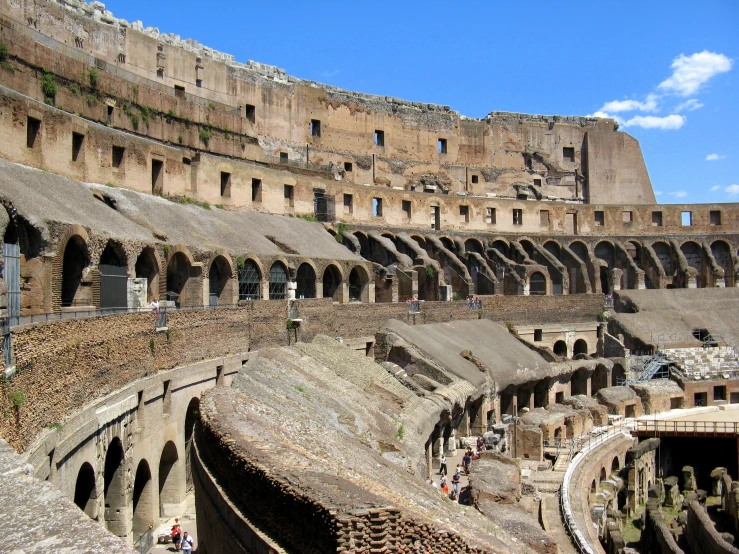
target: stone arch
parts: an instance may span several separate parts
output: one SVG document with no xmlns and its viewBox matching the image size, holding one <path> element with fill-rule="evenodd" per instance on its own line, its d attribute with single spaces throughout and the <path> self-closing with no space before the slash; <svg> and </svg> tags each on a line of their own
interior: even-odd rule
<svg viewBox="0 0 739 554">
<path fill-rule="evenodd" d="M 84 462 L 80 468 L 76 481 L 74 496 L 74 503 L 89 517 L 94 520 L 98 520 L 97 488 L 95 471 L 92 465 L 88 462 Z"/>
<path fill-rule="evenodd" d="M 109 240 L 100 256 L 97 267 L 97 273 L 93 275 L 93 296 L 97 299 L 97 303 L 100 309 L 119 309 L 128 307 L 128 280 L 129 276 L 127 254 L 122 245 L 118 241 Z"/>
<path fill-rule="evenodd" d="M 579 354 L 583 354 L 588 355 L 588 345 L 586 340 L 581 338 L 576 340 L 573 346 L 573 357 Z"/>
<path fill-rule="evenodd" d="M 185 456 L 185 477 L 186 491 L 192 490 L 193 486 L 191 463 L 192 457 L 192 441 L 195 427 L 199 418 L 199 405 L 200 401 L 199 397 L 193 397 L 190 401 L 188 405 L 185 417 L 184 432 Z"/>
<path fill-rule="evenodd" d="M 620 464 L 619 460 L 617 456 L 614 456 L 614 457 L 611 464 L 611 473 L 617 473 L 620 469 Z"/>
<path fill-rule="evenodd" d="M 316 271 L 314 266 L 311 261 L 306 261 L 301 263 L 296 272 L 296 298 L 300 299 L 303 298 L 307 299 L 316 298 Z"/>
<path fill-rule="evenodd" d="M 273 263 L 270 269 L 269 276 L 269 300 L 283 300 L 287 298 L 287 293 L 288 273 L 286 264 L 278 260 Z"/>
<path fill-rule="evenodd" d="M 615 250 L 614 246 L 612 242 L 603 240 L 598 243 L 597 244 L 594 250 L 595 257 L 601 260 L 606 263 L 609 269 L 613 269 L 615 266 Z"/>
<path fill-rule="evenodd" d="M 263 270 L 259 261 L 254 258 L 246 258 L 238 271 L 239 301 L 254 300 L 258 300 L 262 298 L 262 280 Z"/>
<path fill-rule="evenodd" d="M 497 239 L 492 242 L 491 247 L 497 250 L 502 255 L 507 258 L 509 258 L 510 250 L 509 252 L 510 248 L 509 243 L 501 239 Z"/>
<path fill-rule="evenodd" d="M 134 536 L 134 541 L 149 529 L 149 526 L 155 523 L 154 496 L 154 489 L 152 481 L 152 476 L 148 461 L 143 458 L 138 464 L 135 476 L 132 499 L 132 528 Z"/>
<path fill-rule="evenodd" d="M 702 248 L 696 241 L 686 241 L 681 244 L 680 249 L 686 260 L 689 267 L 694 268 L 697 272 L 697 286 L 700 288 L 705 287 L 705 282 L 703 276 L 703 253 Z"/>
<path fill-rule="evenodd" d="M 608 370 L 604 365 L 600 364 L 596 366 L 591 379 L 591 394 L 593 395 L 599 390 L 608 387 Z"/>
<path fill-rule="evenodd" d="M 717 265 L 724 269 L 724 285 L 727 287 L 733 287 L 735 284 L 735 280 L 733 263 L 730 244 L 723 240 L 717 240 L 711 243 L 710 248 Z"/>
<path fill-rule="evenodd" d="M 623 367 L 619 364 L 614 364 L 611 374 L 611 386 L 618 386 L 622 385 L 625 381 L 625 371 Z"/>
<path fill-rule="evenodd" d="M 233 266 L 230 257 L 226 254 L 218 254 L 212 260 L 208 271 L 209 297 L 209 306 L 217 306 L 222 304 L 233 305 Z"/>
<path fill-rule="evenodd" d="M 159 464 L 158 479 L 159 489 L 159 517 L 164 517 L 173 515 L 166 505 L 179 505 L 180 501 L 180 492 L 181 488 L 180 483 L 179 455 L 174 441 L 168 441 L 165 445 L 162 451 Z"/>
<path fill-rule="evenodd" d="M 453 239 L 447 236 L 442 236 L 438 238 L 440 239 L 439 240 L 446 249 L 454 253 L 458 252 L 457 251 L 457 248 L 455 243 Z"/>
<path fill-rule="evenodd" d="M 170 252 L 166 270 L 166 292 L 168 296 L 167 300 L 173 300 L 177 307 L 186 306 L 197 305 L 194 301 L 194 292 L 189 290 L 190 275 L 194 261 L 189 251 L 183 247 L 175 247 Z"/>
<path fill-rule="evenodd" d="M 364 232 L 358 231 L 354 231 L 353 234 L 358 241 L 360 246 L 360 250 L 359 254 L 363 257 L 367 259 L 371 259 L 371 253 L 370 249 L 369 240 L 367 236 Z"/>
<path fill-rule="evenodd" d="M 582 368 L 574 372 L 571 379 L 571 396 L 582 395 L 588 395 L 588 379 L 589 377 L 587 369 Z"/>
<path fill-rule="evenodd" d="M 104 249 L 100 256 L 98 264 L 101 265 L 112 265 L 118 267 L 127 267 L 127 255 L 125 249 L 118 241 L 108 240 Z"/>
<path fill-rule="evenodd" d="M 91 304 L 92 300 L 90 287 L 82 287 L 86 271 L 90 263 L 87 234 L 81 234 L 75 233 L 67 238 L 63 244 L 61 267 L 61 307 L 68 307 Z"/>
<path fill-rule="evenodd" d="M 651 245 L 667 276 L 671 276 L 673 274 L 672 251 L 671 247 L 666 242 L 660 241 L 656 241 Z"/>
<path fill-rule="evenodd" d="M 529 280 L 529 295 L 547 295 L 547 280 L 544 274 L 539 271 L 535 271 L 530 275 Z"/>
<path fill-rule="evenodd" d="M 116 436 L 108 446 L 105 459 L 104 470 L 105 527 L 112 533 L 118 536 L 127 536 L 127 522 L 121 519 L 120 514 L 126 504 L 126 470 L 124 452 L 121 440 Z"/>
<path fill-rule="evenodd" d="M 483 244 L 481 240 L 477 238 L 469 238 L 464 241 L 465 246 L 465 250 L 469 252 L 475 252 L 481 255 L 485 254 L 484 253 L 484 249 Z"/>
<path fill-rule="evenodd" d="M 605 467 L 602 467 L 600 473 L 600 482 L 602 482 L 606 480 L 607 478 L 607 473 Z"/>
<path fill-rule="evenodd" d="M 159 257 L 155 248 L 148 246 L 143 248 L 141 252 L 138 256 L 135 265 L 135 278 L 147 279 L 147 302 L 151 301 L 154 297 L 158 298 L 159 291 L 160 271 L 161 266 Z"/>
<path fill-rule="evenodd" d="M 334 301 L 341 301 L 342 297 L 342 290 L 343 276 L 340 267 L 334 263 L 330 263 L 325 268 L 322 279 L 323 295 L 324 298 L 333 298 Z"/>
<path fill-rule="evenodd" d="M 426 242 L 425 238 L 420 235 L 415 234 L 411 235 L 411 239 L 412 239 L 416 241 L 422 249 L 426 250 Z"/>
<path fill-rule="evenodd" d="M 581 241 L 574 241 L 570 243 L 569 248 L 582 262 L 588 262 L 590 257 L 588 247 Z"/>
<path fill-rule="evenodd" d="M 558 356 L 565 358 L 567 357 L 567 346 L 565 340 L 559 340 L 554 343 L 553 348 L 553 352 Z"/>
<path fill-rule="evenodd" d="M 357 265 L 352 268 L 349 277 L 349 295 L 350 301 L 359 302 L 369 302 L 369 277 L 366 270 L 363 266 Z"/>
<path fill-rule="evenodd" d="M 544 243 L 543 248 L 558 260 L 561 260 L 561 246 L 555 240 L 549 240 Z"/>
<path fill-rule="evenodd" d="M 519 243 L 526 253 L 529 258 L 533 260 L 535 248 L 534 244 L 531 240 L 527 239 L 519 239 Z"/>
</svg>

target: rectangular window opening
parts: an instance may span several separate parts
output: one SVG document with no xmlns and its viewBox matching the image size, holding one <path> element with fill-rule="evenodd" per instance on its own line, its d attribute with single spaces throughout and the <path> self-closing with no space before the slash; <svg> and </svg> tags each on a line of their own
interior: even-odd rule
<svg viewBox="0 0 739 554">
<path fill-rule="evenodd" d="M 353 212 L 353 195 L 349 194 L 344 194 L 343 197 L 344 213 L 347 214 L 352 214 Z"/>
<path fill-rule="evenodd" d="M 294 186 L 290 185 L 284 185 L 284 205 L 287 207 L 294 207 Z"/>
<path fill-rule="evenodd" d="M 224 367 L 223 365 L 220 365 L 216 367 L 216 386 L 222 386 L 223 384 L 223 377 L 224 377 L 223 373 Z"/>
<path fill-rule="evenodd" d="M 122 166 L 124 159 L 125 148 L 116 146 L 112 146 L 112 168 L 119 168 Z"/>
<path fill-rule="evenodd" d="M 231 197 L 231 173 L 225 172 L 221 172 L 220 185 L 220 193 L 221 197 Z"/>
<path fill-rule="evenodd" d="M 496 222 L 496 209 L 494 208 L 486 208 L 486 223 L 491 224 L 495 224 Z"/>
<path fill-rule="evenodd" d="M 202 88 L 202 80 L 200 79 L 196 79 L 196 87 L 201 88 Z"/>
<path fill-rule="evenodd" d="M 411 218 L 411 201 L 407 200 L 403 200 L 402 205 L 403 217 L 410 220 Z"/>
<path fill-rule="evenodd" d="M 718 400 L 722 401 L 726 400 L 726 387 L 724 386 L 713 386 L 714 392 L 713 391 L 714 401 Z"/>
<path fill-rule="evenodd" d="M 474 184 L 478 184 L 479 180 L 479 176 L 477 175 L 472 175 L 471 178 L 471 183 Z"/>
<path fill-rule="evenodd" d="M 523 221 L 523 218 L 522 209 L 513 209 L 513 224 L 516 225 L 522 225 Z"/>
<path fill-rule="evenodd" d="M 320 137 L 321 135 L 321 124 L 320 120 L 313 120 L 313 118 L 310 122 L 310 132 L 311 136 L 316 137 Z"/>
<path fill-rule="evenodd" d="M 185 97 L 185 87 L 180 85 L 174 85 L 175 96 L 180 99 L 184 99 Z"/>
<path fill-rule="evenodd" d="M 350 162 L 344 162 L 344 168 L 345 172 L 352 172 L 353 170 L 353 164 Z"/>
<path fill-rule="evenodd" d="M 171 382 L 172 381 L 168 380 L 163 382 L 163 401 L 162 412 L 165 416 L 171 413 Z"/>
<path fill-rule="evenodd" d="M 279 155 L 280 163 L 283 164 L 287 164 L 288 162 L 288 153 L 286 152 L 280 152 Z"/>
<path fill-rule="evenodd" d="M 631 211 L 623 211 L 622 214 L 622 219 L 623 223 L 632 223 L 633 219 L 633 215 Z"/>
<path fill-rule="evenodd" d="M 375 130 L 374 139 L 376 147 L 377 146 L 384 147 L 384 131 L 380 130 Z"/>
<path fill-rule="evenodd" d="M 653 212 L 652 213 L 652 226 L 659 227 L 663 226 L 663 215 L 661 211 L 655 211 Z"/>
<path fill-rule="evenodd" d="M 550 222 L 550 215 L 548 210 L 540 210 L 540 225 L 543 227 L 549 228 Z"/>
<path fill-rule="evenodd" d="M 253 124 L 255 123 L 255 107 L 254 105 L 246 104 L 245 107 L 245 113 L 244 111 L 245 118 Z"/>
<path fill-rule="evenodd" d="M 375 197 L 374 199 L 373 197 L 373 216 L 376 217 L 382 217 L 382 199 L 380 198 Z"/>
<path fill-rule="evenodd" d="M 27 119 L 27 148 L 33 148 L 40 130 L 41 121 L 35 118 L 28 116 Z"/>
<path fill-rule="evenodd" d="M 113 122 L 112 121 L 114 111 L 114 107 L 112 106 L 106 106 L 107 108 L 107 121 L 109 124 Z"/>
<path fill-rule="evenodd" d="M 460 217 L 460 221 L 463 223 L 469 223 L 469 206 L 465 205 L 460 205 L 459 209 Z"/>
<path fill-rule="evenodd" d="M 534 332 L 534 341 L 537 342 L 541 342 L 543 337 L 543 330 L 541 329 L 535 329 Z"/>
<path fill-rule="evenodd" d="M 713 226 L 721 225 L 721 212 L 716 210 L 712 210 L 709 215 L 709 219 L 710 225 L 715 225 Z"/>
<path fill-rule="evenodd" d="M 435 230 L 440 230 L 440 206 L 431 206 L 431 215 L 432 221 L 431 228 Z"/>
<path fill-rule="evenodd" d="M 262 202 L 262 180 L 253 178 L 252 181 L 252 202 Z"/>
<path fill-rule="evenodd" d="M 604 211 L 599 210 L 594 212 L 594 222 L 595 226 L 599 226 L 600 227 L 604 226 Z"/>
<path fill-rule="evenodd" d="M 442 138 L 438 138 L 438 152 L 441 154 L 446 154 L 447 152 L 447 139 Z"/>
<path fill-rule="evenodd" d="M 575 152 L 574 147 L 563 147 L 563 160 L 567 162 L 574 162 L 575 160 Z"/>
<path fill-rule="evenodd" d="M 163 191 L 163 173 L 164 175 L 163 167 L 164 163 L 160 160 L 153 159 L 152 162 L 151 183 L 152 187 L 152 194 L 161 195 Z"/>
<path fill-rule="evenodd" d="M 534 182 L 534 186 L 541 187 L 542 185 L 542 181 L 540 178 L 536 178 L 532 181 Z"/>
<path fill-rule="evenodd" d="M 72 161 L 77 162 L 79 158 L 82 151 L 83 144 L 85 135 L 73 132 L 72 137 Z"/>
<path fill-rule="evenodd" d="M 682 212 L 681 213 L 681 225 L 684 226 L 692 226 L 692 212 L 688 211 L 684 211 Z"/>
<path fill-rule="evenodd" d="M 555 403 L 559 404 L 563 403 L 564 399 L 564 392 L 558 392 L 556 393 L 555 394 Z"/>
</svg>

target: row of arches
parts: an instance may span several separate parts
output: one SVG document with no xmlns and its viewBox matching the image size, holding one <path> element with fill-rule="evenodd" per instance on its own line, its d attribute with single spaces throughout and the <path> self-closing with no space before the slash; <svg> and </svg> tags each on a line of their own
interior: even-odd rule
<svg viewBox="0 0 739 554">
<path fill-rule="evenodd" d="M 182 433 L 184 452 L 180 452 L 175 441 L 169 440 L 163 446 L 154 472 L 148 459 L 142 458 L 136 463 L 132 489 L 128 492 L 127 476 L 131 468 L 127 462 L 123 443 L 118 436 L 113 437 L 107 445 L 102 474 L 102 491 L 98 490 L 99 482 L 93 464 L 88 461 L 83 462 L 77 474 L 73 496 L 74 503 L 90 518 L 102 522 L 109 531 L 119 536 L 127 536 L 131 530 L 135 538 L 146 532 L 150 525 L 156 524 L 160 518 L 172 515 L 167 509 L 167 505 L 179 505 L 184 499 L 186 492 L 192 489 L 192 476 L 190 468 L 191 446 L 194 428 L 199 412 L 199 400 L 196 396 L 189 403 Z M 102 492 L 102 503 L 98 500 Z M 126 520 L 130 513 L 131 521 Z"/>
</svg>

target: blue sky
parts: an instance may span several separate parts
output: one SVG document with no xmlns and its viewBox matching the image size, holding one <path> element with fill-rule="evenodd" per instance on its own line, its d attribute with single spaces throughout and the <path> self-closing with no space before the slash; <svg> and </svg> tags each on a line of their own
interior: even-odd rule
<svg viewBox="0 0 739 554">
<path fill-rule="evenodd" d="M 639 139 L 659 202 L 739 202 L 739 1 L 589 1 L 385 2 L 307 1 L 260 2 L 224 0 L 207 4 L 190 0 L 167 1 L 111 0 L 105 4 L 116 16 L 195 40 L 245 61 L 250 59 L 283 68 L 291 75 L 364 92 L 447 105 L 469 117 L 482 117 L 495 110 L 545 114 L 584 115 L 603 113 L 620 118 L 622 129 Z"/>
</svg>

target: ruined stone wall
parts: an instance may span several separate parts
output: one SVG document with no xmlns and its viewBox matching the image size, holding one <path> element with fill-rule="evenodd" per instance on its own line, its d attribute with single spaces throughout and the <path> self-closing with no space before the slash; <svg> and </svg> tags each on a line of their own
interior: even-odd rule
<svg viewBox="0 0 739 554">
<path fill-rule="evenodd" d="M 640 538 L 640 552 L 654 554 L 684 554 L 683 550 L 679 547 L 674 537 L 666 523 L 658 507 L 647 506 L 644 517 L 644 524 Z"/>
<path fill-rule="evenodd" d="M 739 554 L 739 550 L 725 541 L 718 532 L 703 506 L 697 500 L 693 500 L 688 507 L 688 518 L 685 533 L 692 554 Z"/>
<path fill-rule="evenodd" d="M 17 450 L 24 450 L 40 430 L 60 421 L 95 396 L 107 394 L 142 376 L 178 365 L 239 352 L 287 344 L 296 337 L 307 341 L 318 334 L 348 337 L 363 337 L 376 334 L 387 319 L 396 318 L 416 324 L 463 319 L 477 319 L 477 311 L 468 310 L 465 303 L 425 302 L 420 315 L 409 315 L 405 304 L 353 304 L 334 305 L 330 299 L 300 300 L 296 304 L 303 321 L 298 331 L 289 334 L 286 327 L 287 305 L 280 301 L 255 301 L 238 308 L 172 311 L 168 313 L 169 333 L 154 333 L 154 315 L 134 313 L 33 325 L 15 328 L 12 333 L 18 373 L 3 387 L 5 394 L 0 395 L 0 434 Z M 486 317 L 499 321 L 566 320 L 571 317 L 580 320 L 594 319 L 602 303 L 601 295 L 579 295 L 563 297 L 485 297 L 484 302 Z M 7 394 L 13 391 L 22 391 L 26 402 L 16 409 Z"/>
</svg>

